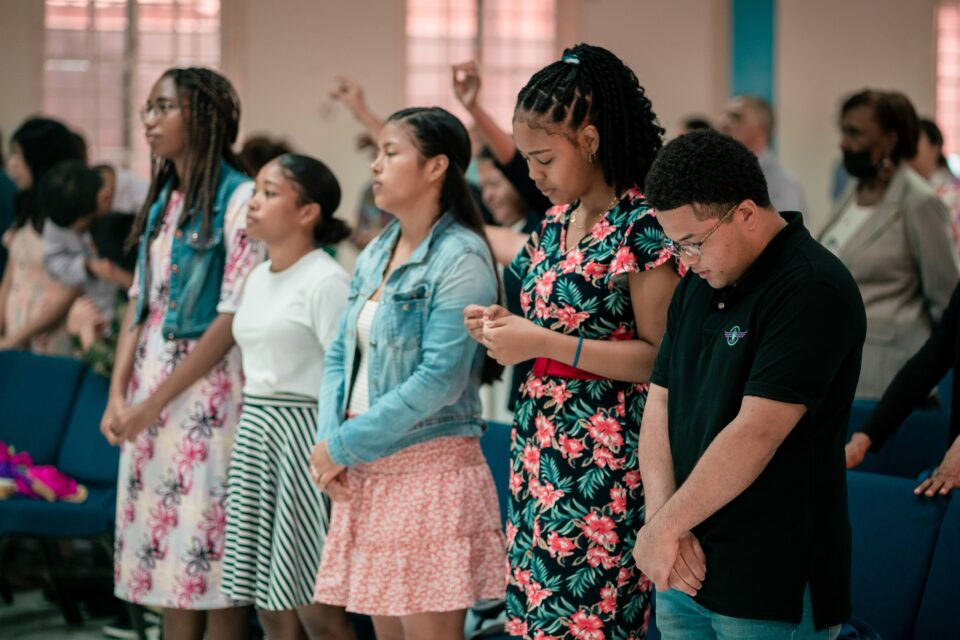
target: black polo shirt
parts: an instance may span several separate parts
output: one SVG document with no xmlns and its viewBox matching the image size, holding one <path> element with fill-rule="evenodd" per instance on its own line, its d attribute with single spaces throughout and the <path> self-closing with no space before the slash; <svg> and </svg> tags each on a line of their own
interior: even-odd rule
<svg viewBox="0 0 960 640">
<path fill-rule="evenodd" d="M 744 395 L 806 405 L 807 410 L 752 486 L 693 530 L 707 555 L 707 576 L 695 601 L 713 612 L 734 617 L 800 622 L 804 584 L 810 583 L 816 627 L 820 628 L 844 622 L 850 615 L 850 526 L 847 511 L 844 440 L 859 373 L 866 323 L 863 303 L 856 283 L 844 265 L 809 235 L 797 213 L 782 213 L 788 224 L 771 242 L 736 284 L 717 291 L 691 272 L 680 281 L 670 306 L 667 327 L 651 381 L 669 390 L 669 437 L 677 487 L 681 486 L 718 433 L 737 416 Z"/>
</svg>

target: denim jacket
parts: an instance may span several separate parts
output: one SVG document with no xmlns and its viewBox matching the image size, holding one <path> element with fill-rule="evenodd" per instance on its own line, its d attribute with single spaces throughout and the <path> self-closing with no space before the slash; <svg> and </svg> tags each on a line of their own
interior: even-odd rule
<svg viewBox="0 0 960 640">
<path fill-rule="evenodd" d="M 362 307 L 383 283 L 383 275 L 401 231 L 397 222 L 392 222 L 359 256 L 351 286 L 347 308 L 325 358 L 323 379 L 319 397 L 317 442 L 327 440 L 332 461 L 349 466 L 382 458 L 412 445 L 441 436 L 481 436 L 483 429 L 479 388 L 484 353 L 464 328 L 462 310 L 469 304 L 491 305 L 497 298 L 497 283 L 489 250 L 481 237 L 457 223 L 449 212 L 442 215 L 406 263 L 398 266 L 386 281 L 370 331 L 368 371 L 369 410 L 349 420 L 345 418 L 354 371 L 358 363 L 356 324 Z"/>
<path fill-rule="evenodd" d="M 237 188 L 250 180 L 249 176 L 221 161 L 216 194 L 213 205 L 213 218 L 209 237 L 205 239 L 200 235 L 201 215 L 193 216 L 176 232 L 171 253 L 171 269 L 169 287 L 169 304 L 164 318 L 163 331 L 168 340 L 200 337 L 218 315 L 217 310 L 226 261 L 224 230 L 224 220 L 230 200 Z M 149 306 L 149 266 L 147 262 L 150 243 L 144 239 L 150 238 L 155 226 L 162 223 L 164 208 L 170 188 L 169 184 L 164 186 L 149 210 L 147 221 L 138 252 L 137 266 L 139 277 L 138 288 L 141 293 L 136 302 L 135 323 L 142 323 L 146 318 Z"/>
</svg>

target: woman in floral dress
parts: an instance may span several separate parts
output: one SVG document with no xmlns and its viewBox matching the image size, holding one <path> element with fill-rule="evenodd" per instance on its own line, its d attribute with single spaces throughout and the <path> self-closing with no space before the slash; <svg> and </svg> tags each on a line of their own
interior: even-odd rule
<svg viewBox="0 0 960 640">
<path fill-rule="evenodd" d="M 240 354 L 233 344 L 231 326 L 247 273 L 261 260 L 261 250 L 247 240 L 244 223 L 254 184 L 238 167 L 230 146 L 238 135 L 239 103 L 231 84 L 219 74 L 205 69 L 171 69 L 157 81 L 141 114 L 158 164 L 148 200 L 134 227 L 141 240 L 134 285 L 118 346 L 108 405 L 100 429 L 111 443 L 123 443 L 119 474 L 116 533 L 115 592 L 123 600 L 163 607 L 163 636 L 167 638 L 246 638 L 250 611 L 221 592 L 225 527 L 225 485 L 233 438 L 241 410 L 243 381 Z"/>
<path fill-rule="evenodd" d="M 14 219 L 3 241 L 10 252 L 0 289 L 0 349 L 28 349 L 36 354 L 67 355 L 72 351 L 70 336 L 64 331 L 64 322 L 71 304 L 81 292 L 77 289 L 63 285 L 49 275 L 44 265 L 44 243 L 41 235 L 45 220 L 38 197 L 38 186 L 46 173 L 63 160 L 78 160 L 82 156 L 73 135 L 65 125 L 58 121 L 45 118 L 30 118 L 20 125 L 11 138 L 11 153 L 7 169 L 18 190 L 16 198 Z"/>
<path fill-rule="evenodd" d="M 662 229 L 637 189 L 661 145 L 661 128 L 634 74 L 608 50 L 580 44 L 564 53 L 563 59 L 538 72 L 520 93 L 514 119 L 514 138 L 539 188 L 556 204 L 510 267 L 521 280 L 522 318 L 497 307 L 469 307 L 464 311 L 467 328 L 504 365 L 535 358 L 534 368 L 521 389 L 512 438 L 511 500 L 506 531 L 508 545 L 507 632 L 527 638 L 633 639 L 645 637 L 651 585 L 636 569 L 631 554 L 635 532 L 643 522 L 643 496 L 636 455 L 637 439 L 649 375 L 665 325 L 668 302 L 678 279 L 675 263 L 661 248 Z"/>
</svg>

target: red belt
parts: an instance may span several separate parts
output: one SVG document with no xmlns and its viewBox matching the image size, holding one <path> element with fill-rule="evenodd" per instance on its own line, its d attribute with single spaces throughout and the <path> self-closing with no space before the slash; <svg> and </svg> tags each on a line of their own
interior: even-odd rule
<svg viewBox="0 0 960 640">
<path fill-rule="evenodd" d="M 546 377 L 544 376 L 567 378 L 589 380 L 594 380 L 603 379 L 603 377 L 549 358 L 536 358 L 533 368 L 533 374 L 538 377 Z"/>
</svg>

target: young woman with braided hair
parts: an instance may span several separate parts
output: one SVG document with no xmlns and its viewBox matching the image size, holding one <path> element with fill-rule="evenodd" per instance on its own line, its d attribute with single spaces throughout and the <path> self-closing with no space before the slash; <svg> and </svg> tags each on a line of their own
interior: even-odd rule
<svg viewBox="0 0 960 640">
<path fill-rule="evenodd" d="M 678 278 L 676 264 L 661 247 L 662 229 L 638 189 L 661 146 L 662 130 L 636 75 L 608 50 L 583 44 L 564 51 L 563 58 L 536 73 L 518 95 L 513 125 L 515 142 L 540 190 L 555 204 L 510 267 L 521 281 L 522 318 L 498 306 L 470 305 L 463 313 L 470 334 L 504 365 L 534 359 L 534 368 L 521 388 L 512 441 L 511 499 L 506 532 L 508 543 L 507 632 L 525 637 L 633 639 L 645 637 L 651 585 L 638 571 L 631 556 L 635 532 L 643 521 L 643 495 L 637 465 L 637 440 L 649 376 L 665 328 L 667 307 Z"/>
<path fill-rule="evenodd" d="M 226 505 L 225 484 L 233 440 L 242 405 L 241 361 L 230 331 L 246 275 L 263 258 L 261 249 L 246 238 L 246 210 L 254 188 L 230 148 L 237 138 L 240 109 L 238 97 L 226 77 L 204 68 L 169 69 L 155 84 L 141 113 L 155 165 L 149 196 L 134 225 L 133 240 L 140 239 L 135 279 L 118 345 L 107 407 L 100 428 L 110 443 L 122 445 L 117 504 L 115 592 L 123 600 L 163 607 L 163 634 L 166 639 L 243 638 L 247 636 L 249 609 L 221 592 Z"/>
</svg>

